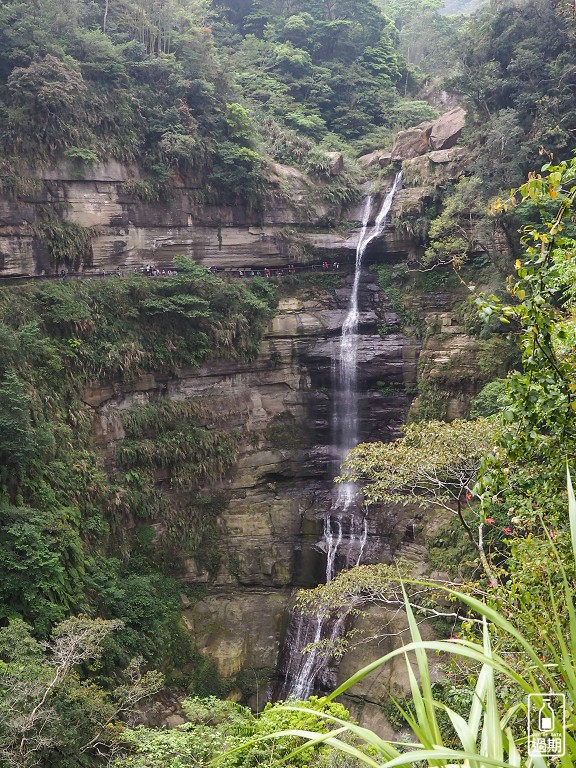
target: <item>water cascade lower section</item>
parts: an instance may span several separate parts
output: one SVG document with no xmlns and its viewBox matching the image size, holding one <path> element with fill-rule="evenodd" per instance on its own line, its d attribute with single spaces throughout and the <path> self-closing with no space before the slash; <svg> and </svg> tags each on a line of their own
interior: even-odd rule
<svg viewBox="0 0 576 768">
<path fill-rule="evenodd" d="M 394 196 L 401 184 L 401 174 L 398 173 L 384 200 L 373 227 L 369 226 L 373 203 L 372 195 L 367 198 L 364 206 L 361 230 L 356 250 L 354 279 L 346 316 L 343 323 L 341 335 L 334 345 L 332 356 L 332 388 L 333 396 L 332 423 L 332 437 L 335 453 L 333 476 L 339 474 L 342 459 L 360 440 L 358 401 L 358 374 L 357 359 L 359 320 L 359 295 L 363 258 L 369 244 L 381 235 L 385 227 Z M 349 614 L 336 615 L 328 610 L 313 615 L 294 610 L 291 616 L 279 669 L 284 681 L 277 698 L 284 699 L 290 697 L 305 699 L 317 688 L 328 688 L 334 683 L 329 678 L 330 650 L 344 633 Z M 326 554 L 326 582 L 331 581 L 337 573 L 361 563 L 368 538 L 368 521 L 357 499 L 357 488 L 353 482 L 345 482 L 335 488 L 331 507 L 324 517 L 323 537 L 317 546 Z"/>
</svg>

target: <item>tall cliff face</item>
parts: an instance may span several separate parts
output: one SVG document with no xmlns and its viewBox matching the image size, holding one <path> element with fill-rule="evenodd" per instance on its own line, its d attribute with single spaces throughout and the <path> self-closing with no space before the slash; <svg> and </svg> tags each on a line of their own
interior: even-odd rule
<svg viewBox="0 0 576 768">
<path fill-rule="evenodd" d="M 170 267 L 173 255 L 183 253 L 202 263 L 228 267 L 262 267 L 337 258 L 343 268 L 330 274 L 289 276 L 280 281 L 280 301 L 256 359 L 250 363 L 216 361 L 171 377 L 151 373 L 128 385 L 95 383 L 84 390 L 83 399 L 94 411 L 94 437 L 111 470 L 116 464 L 116 451 L 126 436 L 122 417 L 132 408 L 165 398 L 199 404 L 199 425 L 239 434 L 238 457 L 225 479 L 199 489 L 195 500 L 172 488 L 167 473 L 156 471 L 156 488 L 185 516 L 210 507 L 213 535 L 203 536 L 201 549 L 183 550 L 170 566 L 183 585 L 183 618 L 196 649 L 214 662 L 218 675 L 240 685 L 243 698 L 264 682 L 274 671 L 294 587 L 314 585 L 323 580 L 326 558 L 319 545 L 323 516 L 330 503 L 334 455 L 330 416 L 332 408 L 331 373 L 353 278 L 347 268 L 355 253 L 357 231 L 336 232 L 327 226 L 328 211 L 303 175 L 293 169 L 277 167 L 278 178 L 291 185 L 290 203 L 280 196 L 264 214 L 237 207 L 198 205 L 198 189 L 180 187 L 170 204 L 141 201 L 134 196 L 134 171 L 118 166 L 99 167 L 79 178 L 65 165 L 44 175 L 32 196 L 0 200 L 0 275 L 48 273 L 55 267 L 41 234 L 46 208 L 63 202 L 64 219 L 77 227 L 94 228 L 84 270 L 111 270 L 117 265 L 137 267 L 149 262 Z M 421 286 L 408 275 L 400 287 L 372 270 L 379 265 L 404 276 L 421 243 L 397 225 L 399 219 L 419 215 L 432 189 L 428 186 L 399 191 L 384 236 L 369 247 L 361 283 L 358 366 L 360 432 L 362 440 L 393 439 L 411 410 L 427 408 L 440 391 L 441 404 L 449 418 L 463 414 L 484 378 L 476 360 L 479 343 L 467 335 L 461 321 L 463 293 L 458 287 Z M 413 509 L 376 514 L 370 521 L 366 561 L 390 562 L 414 521 Z M 359 221 L 362 211 L 354 208 L 338 213 L 344 220 Z M 127 536 L 137 537 L 141 522 L 126 520 Z M 164 523 L 154 523 L 152 545 L 162 540 Z M 184 593 L 203 595 L 194 601 Z"/>
<path fill-rule="evenodd" d="M 183 595 L 183 616 L 194 646 L 214 662 L 220 677 L 239 683 L 245 699 L 255 690 L 250 675 L 262 686 L 275 669 L 293 589 L 323 582 L 326 558 L 320 547 L 323 514 L 331 503 L 333 455 L 330 415 L 332 410 L 331 371 L 350 292 L 352 274 L 343 270 L 327 275 L 307 275 L 279 280 L 280 300 L 256 360 L 250 363 L 213 362 L 198 369 L 182 370 L 172 379 L 151 374 L 128 386 L 94 386 L 86 389 L 82 398 L 94 408 L 94 434 L 109 466 L 114 466 L 115 449 L 125 437 L 121 416 L 129 409 L 164 397 L 201 403 L 202 426 L 241 431 L 238 461 L 224 480 L 199 490 L 199 494 L 222 497 L 222 503 L 210 549 L 183 556 L 173 567 L 184 588 L 192 586 L 203 597 L 193 602 Z M 395 302 L 376 281 L 376 275 L 370 267 L 363 272 L 360 296 L 359 381 L 361 393 L 359 407 L 362 439 L 388 440 L 398 435 L 418 392 L 419 369 L 431 374 L 464 346 L 470 347 L 470 365 L 462 370 L 461 387 L 456 373 L 452 379 L 453 397 L 452 410 L 466 408 L 467 399 L 478 389 L 481 373 L 473 371 L 474 343 L 461 326 L 441 325 L 451 322 L 451 308 L 462 299 L 446 291 L 412 296 L 412 323 L 419 319 L 418 328 L 407 325 Z M 414 523 L 414 509 L 379 512 L 370 519 L 366 558 L 367 562 L 390 562 Z M 173 494 L 162 474 L 156 478 L 160 491 Z M 379 243 L 371 258 L 386 258 Z M 161 538 L 162 525 L 156 525 L 155 536 Z"/>
<path fill-rule="evenodd" d="M 263 267 L 305 261 L 324 253 L 345 255 L 354 250 L 355 242 L 349 233 L 337 233 L 329 226 L 340 219 L 357 220 L 359 215 L 354 209 L 346 211 L 325 201 L 325 185 L 316 183 L 296 168 L 275 164 L 271 169 L 269 200 L 262 209 L 255 209 L 247 204 L 221 205 L 203 203 L 203 190 L 190 181 L 174 180 L 168 200 L 149 200 L 146 184 L 137 168 L 110 162 L 79 170 L 69 163 L 63 161 L 52 168 L 32 172 L 18 194 L 0 196 L 0 277 L 51 274 L 64 265 L 57 256 L 58 237 L 77 236 L 83 247 L 75 249 L 76 260 L 67 266 L 89 272 L 121 268 L 138 268 L 149 263 L 170 268 L 174 255 L 184 254 L 203 264 L 231 267 Z M 387 237 L 392 251 L 403 253 L 414 244 L 390 230 Z M 49 230 L 47 223 L 56 224 L 56 229 Z"/>
<path fill-rule="evenodd" d="M 298 278 L 295 286 L 280 286 L 284 295 L 263 342 L 259 358 L 250 364 L 215 362 L 198 369 L 183 370 L 173 380 L 151 374 L 130 386 L 87 387 L 82 398 L 94 408 L 95 439 L 112 467 L 116 447 L 123 438 L 122 415 L 129 409 L 164 396 L 176 400 L 190 399 L 205 404 L 203 424 L 210 427 L 240 428 L 242 432 L 238 461 L 226 480 L 205 490 L 225 495 L 226 503 L 218 521 L 217 566 L 207 570 L 204 557 L 183 557 L 176 574 L 183 584 L 207 585 L 207 594 L 191 608 L 184 600 L 184 616 L 197 647 L 215 659 L 220 675 L 230 677 L 245 669 L 274 669 L 286 610 L 294 586 L 317 584 L 325 569 L 322 552 L 317 548 L 323 511 L 330 502 L 332 454 L 330 424 L 331 396 L 329 388 L 334 345 L 339 337 L 352 275 L 343 273 Z M 405 420 L 413 395 L 419 342 L 400 330 L 382 339 L 376 326 L 398 321 L 370 272 L 366 274 L 361 296 L 362 326 L 360 369 L 364 391 L 360 405 L 363 434 L 373 439 L 389 439 Z M 375 560 L 390 554 L 387 532 L 375 522 L 371 535 Z M 384 382 L 390 385 L 389 392 L 376 389 Z M 328 280 L 336 287 L 327 289 L 320 286 Z"/>
</svg>

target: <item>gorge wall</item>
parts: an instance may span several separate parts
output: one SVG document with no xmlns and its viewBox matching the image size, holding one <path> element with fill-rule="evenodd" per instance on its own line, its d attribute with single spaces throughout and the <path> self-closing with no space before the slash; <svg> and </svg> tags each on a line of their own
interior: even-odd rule
<svg viewBox="0 0 576 768">
<path fill-rule="evenodd" d="M 183 254 L 202 264 L 226 267 L 263 267 L 318 260 L 322 255 L 346 257 L 354 253 L 356 240 L 348 227 L 338 227 L 338 223 L 360 221 L 360 206 L 347 207 L 336 202 L 330 185 L 347 170 L 345 158 L 338 152 L 326 153 L 330 168 L 321 178 L 289 166 L 269 162 L 267 200 L 258 206 L 244 199 L 239 190 L 233 190 L 234 203 L 210 204 L 199 179 L 174 175 L 161 193 L 137 166 L 109 161 L 88 166 L 63 159 L 49 168 L 22 169 L 17 178 L 0 177 L 0 277 L 55 274 L 62 266 L 87 273 L 138 268 L 149 263 L 170 268 L 175 255 Z M 375 152 L 359 158 L 359 165 L 380 189 L 386 184 L 379 167 L 391 169 L 390 163 L 406 163 L 411 186 L 400 195 L 396 203 L 396 219 L 422 215 L 423 207 L 434 195 L 437 186 L 457 179 L 465 171 L 468 153 L 456 145 L 464 124 L 465 110 L 456 107 L 436 120 L 399 133 L 391 152 Z M 413 258 L 421 245 L 392 224 L 384 235 L 386 254 Z M 67 265 L 62 262 L 66 245 L 71 253 Z"/>
<path fill-rule="evenodd" d="M 327 274 L 305 274 L 278 280 L 279 302 L 256 359 L 250 363 L 217 360 L 170 377 L 152 372 L 129 384 L 96 382 L 85 388 L 81 399 L 92 409 L 95 441 L 112 471 L 117 448 L 127 436 L 121 418 L 129 409 L 163 399 L 198 402 L 201 426 L 236 431 L 240 436 L 238 460 L 224 479 L 198 490 L 198 495 L 219 503 L 208 552 L 189 552 L 171 565 L 182 586 L 183 621 L 196 649 L 214 664 L 214 674 L 231 683 L 233 695 L 258 706 L 275 669 L 294 589 L 321 583 L 325 570 L 325 555 L 318 546 L 325 509 L 330 507 L 331 467 L 334 459 L 330 426 L 332 368 L 352 283 L 351 265 L 357 242 L 361 205 L 335 211 L 325 204 L 318 188 L 298 170 L 275 165 L 278 194 L 263 213 L 242 207 L 200 204 L 195 186 L 176 186 L 170 203 L 146 202 L 136 195 L 138 171 L 111 163 L 95 167 L 79 177 L 73 166 L 64 164 L 38 175 L 28 192 L 0 198 L 0 277 L 51 274 L 57 267 L 40 227 L 48 206 L 76 227 L 91 228 L 90 247 L 77 267 L 87 273 L 139 267 L 147 263 L 170 267 L 174 256 L 181 253 L 209 266 L 262 268 L 270 266 L 338 259 L 342 268 Z M 429 129 L 420 129 L 418 148 L 407 151 L 412 186 L 398 192 L 383 236 L 368 248 L 359 297 L 358 381 L 360 433 L 363 440 L 392 440 L 412 412 L 454 418 L 466 414 L 470 400 L 490 376 L 481 360 L 485 343 L 468 334 L 465 319 L 468 295 L 466 287 L 446 273 L 438 281 L 409 270 L 423 245 L 405 224 L 422 214 L 437 185 L 459 177 L 466 160 L 459 148 L 435 149 L 422 155 L 422 137 Z M 424 550 L 411 539 L 418 520 L 413 509 L 384 510 L 370 517 L 365 562 L 390 562 L 399 551 L 417 561 Z M 377 709 L 383 693 L 403 678 L 399 672 L 361 691 L 362 704 Z M 177 499 L 165 473 L 155 477 L 160 492 Z M 342 674 L 363 663 L 358 654 L 342 663 Z M 384 167 L 390 158 L 380 155 L 363 160 Z M 128 536 L 138 536 L 139 521 L 127 521 Z M 383 624 L 387 618 L 375 613 L 363 621 Z M 162 536 L 162 524 L 155 525 L 152 543 Z M 336 230 L 331 225 L 334 217 L 349 224 Z M 364 654 L 381 655 L 374 646 L 366 646 Z M 387 180 L 379 179 L 379 188 L 385 192 Z"/>
<path fill-rule="evenodd" d="M 264 210 L 255 210 L 244 203 L 215 205 L 198 202 L 203 193 L 188 180 L 173 179 L 169 201 L 143 200 L 139 169 L 110 162 L 79 171 L 69 163 L 63 162 L 49 170 L 32 172 L 25 190 L 16 195 L 0 195 L 0 277 L 53 274 L 63 265 L 55 262 L 52 243 L 43 235 L 43 223 L 51 212 L 88 235 L 90 244 L 72 267 L 87 273 L 114 270 L 118 267 L 132 269 L 151 263 L 159 267 L 171 267 L 175 255 L 184 254 L 203 264 L 226 267 L 271 266 L 309 260 L 323 253 L 331 255 L 353 253 L 355 242 L 348 232 L 335 232 L 332 224 L 341 219 L 357 220 L 359 212 L 328 204 L 322 198 L 326 187 L 295 168 L 273 164 L 270 176 L 270 197 Z M 389 251 L 402 253 L 414 245 L 391 229 L 387 235 Z"/>
<path fill-rule="evenodd" d="M 257 359 L 251 363 L 214 362 L 197 369 L 183 370 L 171 380 L 151 374 L 130 386 L 87 387 L 82 398 L 94 409 L 95 439 L 111 464 L 116 446 L 125 437 L 121 419 L 125 410 L 164 397 L 176 400 L 190 399 L 205 404 L 204 426 L 241 430 L 239 459 L 227 479 L 202 490 L 208 494 L 222 493 L 226 500 L 218 519 L 218 534 L 210 557 L 185 557 L 175 573 L 183 585 L 183 619 L 196 648 L 213 661 L 219 677 L 236 683 L 235 694 L 256 706 L 256 686 L 261 706 L 264 692 L 275 669 L 294 589 L 323 581 L 326 555 L 319 548 L 324 513 L 331 503 L 331 472 L 333 457 L 329 416 L 331 408 L 330 371 L 347 304 L 353 274 L 345 271 L 335 275 L 302 275 L 293 283 L 280 281 L 278 310 L 268 329 Z M 471 396 L 481 387 L 483 375 L 477 364 L 478 341 L 467 335 L 457 319 L 461 295 L 438 291 L 405 298 L 419 322 L 418 328 L 406 326 L 369 267 L 364 273 L 360 295 L 361 335 L 359 347 L 360 419 L 362 439 L 393 439 L 418 401 L 419 369 L 430 379 L 451 370 L 450 415 L 463 415 Z M 418 518 L 410 508 L 383 512 L 370 517 L 365 562 L 390 562 L 399 550 L 417 561 L 424 549 L 410 541 Z M 365 692 L 363 708 L 382 692 L 382 684 Z M 198 586 L 201 599 L 187 599 L 186 589 Z M 381 242 L 375 247 L 373 258 L 387 260 Z M 366 646 L 364 653 L 380 654 L 376 646 Z M 218 565 L 208 569 L 203 563 L 208 559 Z"/>
</svg>

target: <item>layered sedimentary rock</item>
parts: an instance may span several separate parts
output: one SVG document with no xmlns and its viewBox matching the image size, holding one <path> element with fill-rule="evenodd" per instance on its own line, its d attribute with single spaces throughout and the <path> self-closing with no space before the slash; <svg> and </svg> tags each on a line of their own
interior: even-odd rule
<svg viewBox="0 0 576 768">
<path fill-rule="evenodd" d="M 342 277 L 343 286 L 335 292 L 299 290 L 298 295 L 282 299 L 264 340 L 259 357 L 251 363 L 215 362 L 198 369 L 184 370 L 172 379 L 150 375 L 129 386 L 112 385 L 88 387 L 82 397 L 94 410 L 95 438 L 109 463 L 113 463 L 114 447 L 124 436 L 121 418 L 123 411 L 161 396 L 176 399 L 203 399 L 214 408 L 214 417 L 205 416 L 206 424 L 217 423 L 219 412 L 236 414 L 227 420 L 228 428 L 243 428 L 238 462 L 228 477 L 209 490 L 226 492 L 228 502 L 219 522 L 221 528 L 220 565 L 216 573 L 209 574 L 193 556 L 184 560 L 178 575 L 184 584 L 208 584 L 210 593 L 184 615 L 198 647 L 214 656 L 220 674 L 230 676 L 247 666 L 273 668 L 285 611 L 293 586 L 315 584 L 322 579 L 324 555 L 317 548 L 323 506 L 329 502 L 331 453 L 329 372 L 332 361 L 332 343 L 339 337 L 351 275 Z M 362 396 L 360 405 L 364 435 L 386 438 L 404 421 L 412 399 L 400 385 L 391 395 L 377 391 L 375 383 L 389 380 L 398 385 L 415 382 L 417 343 L 399 331 L 384 340 L 378 335 L 377 326 L 384 318 L 395 319 L 382 294 L 368 277 L 362 295 L 363 325 L 361 367 L 364 384 L 373 388 Z M 254 623 L 255 631 L 239 637 L 238 628 Z M 254 605 L 261 607 L 255 621 Z"/>
<path fill-rule="evenodd" d="M 173 178 L 168 200 L 152 199 L 154 192 L 138 167 L 111 161 L 81 168 L 68 161 L 60 161 L 50 168 L 28 170 L 14 194 L 0 196 L 0 278 L 27 275 L 50 275 L 60 270 L 64 263 L 56 261 L 49 238 L 59 236 L 45 224 L 72 225 L 89 237 L 86 246 L 71 254 L 67 268 L 92 273 L 122 269 L 138 269 L 150 264 L 163 268 L 171 267 L 174 256 L 184 254 L 207 266 L 264 268 L 296 263 L 310 264 L 328 258 L 353 259 L 356 239 L 333 229 L 333 221 L 360 221 L 359 207 L 347 208 L 329 203 L 328 181 L 314 180 L 296 168 L 274 163 L 269 166 L 269 192 L 266 204 L 256 209 L 241 199 L 234 204 L 208 204 L 200 180 Z M 407 170 L 407 179 L 425 178 L 420 186 L 428 187 L 459 177 L 467 159 L 461 149 L 454 149 L 464 123 L 465 111 L 457 106 L 434 121 L 401 131 L 391 151 L 378 150 L 358 160 L 366 168 L 413 159 Z M 383 236 L 386 252 L 403 255 L 414 251 L 415 242 L 389 224 Z M 328 153 L 330 177 L 343 173 L 345 161 L 339 152 Z M 429 188 L 420 189 L 420 205 L 429 193 Z M 393 205 L 403 205 L 401 192 Z"/>
<path fill-rule="evenodd" d="M 325 257 L 354 258 L 355 239 L 335 231 L 329 225 L 334 218 L 358 219 L 357 209 L 336 209 L 323 202 L 323 187 L 295 168 L 276 164 L 271 171 L 271 195 L 264 210 L 254 210 L 245 204 L 215 205 L 202 202 L 202 190 L 190 182 L 175 181 L 169 202 L 142 200 L 143 181 L 137 168 L 109 162 L 81 172 L 63 161 L 54 168 L 35 173 L 31 190 L 18 196 L 0 198 L 0 277 L 52 274 L 61 267 L 51 256 L 49 243 L 42 237 L 42 223 L 51 211 L 57 211 L 64 221 L 86 229 L 91 235 L 89 248 L 74 268 L 88 273 L 121 269 L 136 269 L 150 264 L 169 268 L 175 255 L 186 255 L 207 266 L 264 268 L 291 263 L 322 261 Z M 403 253 L 412 245 L 391 228 L 385 233 L 391 251 Z M 343 158 L 339 153 L 332 153 L 332 173 L 336 175 L 342 170 Z"/>
<path fill-rule="evenodd" d="M 257 359 L 249 363 L 214 361 L 199 368 L 182 370 L 174 378 L 151 373 L 131 385 L 96 385 L 85 389 L 83 400 L 94 409 L 94 435 L 108 465 L 113 466 L 115 446 L 124 438 L 121 416 L 125 410 L 161 397 L 205 402 L 202 425 L 242 431 L 238 462 L 225 479 L 203 490 L 226 495 L 226 503 L 219 519 L 218 567 L 210 572 L 194 554 L 182 558 L 176 575 L 184 585 L 203 585 L 204 595 L 197 603 L 184 605 L 184 620 L 196 648 L 214 660 L 219 675 L 231 679 L 250 668 L 262 681 L 271 675 L 275 665 L 294 587 L 312 586 L 324 580 L 325 554 L 319 546 L 324 512 L 331 502 L 331 477 L 334 460 L 330 417 L 332 408 L 331 376 L 353 275 L 344 271 L 334 278 L 340 285 L 329 290 L 301 283 L 283 287 L 278 309 L 268 328 Z M 360 293 L 359 382 L 360 433 L 363 440 L 391 439 L 398 435 L 416 395 L 419 362 L 430 376 L 453 354 L 462 352 L 465 337 L 473 359 L 473 343 L 460 326 L 450 324 L 453 296 L 437 293 L 412 298 L 429 332 L 421 339 L 404 327 L 384 290 L 378 286 L 369 268 L 363 274 Z M 390 562 L 415 523 L 414 509 L 385 510 L 370 517 L 366 555 L 366 562 Z M 465 369 L 466 392 L 455 392 L 450 415 L 463 415 L 478 375 L 469 368 Z"/>
<path fill-rule="evenodd" d="M 323 582 L 326 556 L 318 546 L 324 512 L 331 502 L 331 479 L 334 463 L 331 376 L 353 277 L 344 269 L 354 256 L 358 232 L 338 232 L 326 226 L 327 209 L 300 170 L 276 166 L 277 182 L 290 185 L 290 199 L 280 194 L 262 215 L 241 206 L 216 206 L 199 203 L 198 188 L 178 186 L 170 204 L 142 201 L 134 193 L 138 170 L 109 163 L 79 177 L 67 164 L 44 176 L 33 196 L 0 200 L 0 276 L 49 273 L 54 266 L 36 228 L 46 206 L 63 202 L 66 221 L 94 229 L 91 259 L 81 266 L 89 271 L 139 267 L 148 263 L 169 267 L 175 254 L 185 254 L 206 265 L 258 268 L 327 259 L 341 261 L 340 283 L 333 291 L 302 283 L 282 288 L 278 310 L 269 327 L 256 360 L 249 363 L 217 361 L 167 377 L 151 373 L 131 385 L 99 384 L 86 388 L 83 400 L 94 409 L 94 434 L 109 466 L 113 466 L 115 446 L 125 437 L 121 417 L 124 410 L 162 397 L 207 402 L 202 426 L 239 430 L 241 436 L 238 460 L 226 477 L 203 491 L 222 494 L 226 501 L 218 520 L 217 566 L 208 569 L 197 552 L 181 558 L 176 575 L 185 586 L 197 585 L 204 595 L 196 602 L 183 598 L 183 618 L 196 648 L 214 661 L 217 674 L 232 681 L 242 672 L 264 687 L 275 666 L 294 588 Z M 367 267 L 361 280 L 358 361 L 360 435 L 363 440 L 394 439 L 411 409 L 423 408 L 424 388 L 418 393 L 418 385 L 441 388 L 448 417 L 465 416 L 470 399 L 483 383 L 477 362 L 477 342 L 465 333 L 457 306 L 465 297 L 437 290 L 402 297 L 419 327 L 411 326 Z M 413 187 L 398 192 L 384 236 L 368 248 L 366 263 L 414 262 L 422 245 L 396 225 L 404 217 L 417 217 L 435 184 L 457 179 L 467 160 L 460 148 L 434 150 L 411 161 L 408 171 Z M 406 532 L 413 529 L 418 512 L 410 509 L 376 512 L 369 520 L 366 562 L 389 562 L 406 544 Z M 368 706 L 376 708 L 385 688 L 379 682 L 359 693 Z M 375 153 L 364 164 L 385 166 L 390 153 Z M 345 220 L 360 221 L 361 206 L 339 212 Z M 356 655 L 345 660 L 341 673 L 362 662 Z M 399 670 L 381 677 L 388 687 L 402 674 Z M 433 127 L 418 128 L 428 142 Z M 384 620 L 377 610 L 367 624 Z M 334 156 L 333 170 L 337 174 L 341 159 Z"/>
</svg>

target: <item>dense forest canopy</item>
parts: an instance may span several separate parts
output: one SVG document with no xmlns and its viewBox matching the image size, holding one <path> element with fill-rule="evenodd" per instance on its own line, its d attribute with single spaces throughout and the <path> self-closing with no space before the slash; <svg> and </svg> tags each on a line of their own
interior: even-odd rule
<svg viewBox="0 0 576 768">
<path fill-rule="evenodd" d="M 127 162 L 136 159 L 161 180 L 174 173 L 208 172 L 215 185 L 233 182 L 234 165 L 244 184 L 257 183 L 264 140 L 271 128 L 285 145 L 291 139 L 307 148 L 330 133 L 341 138 L 357 138 L 373 127 L 395 123 L 389 112 L 399 97 L 395 88 L 402 76 L 403 64 L 395 49 L 397 30 L 372 2 L 325 2 L 284 5 L 268 2 L 213 5 L 203 0 L 180 2 L 85 2 L 78 0 L 64 4 L 43 0 L 37 3 L 6 2 L 0 10 L 0 70 L 3 149 L 7 156 L 45 159 L 60 153 L 87 163 L 110 156 Z M 260 132 L 255 127 L 262 116 L 271 123 Z"/>
<path fill-rule="evenodd" d="M 437 114 L 426 102 L 416 100 L 425 84 L 441 78 L 473 106 L 481 132 L 475 143 L 484 145 L 482 171 L 491 160 L 503 179 L 518 168 L 524 175 L 538 145 L 564 152 L 572 146 L 574 70 L 571 5 L 554 0 L 486 5 L 474 17 L 440 16 L 440 0 L 377 0 L 279 3 L 269 0 L 211 3 L 206 0 L 66 2 L 7 0 L 0 9 L 0 123 L 5 167 L 34 158 L 39 162 L 59 155 L 87 165 L 108 157 L 141 163 L 153 179 L 163 183 L 175 173 L 200 175 L 215 194 L 240 183 L 256 194 L 264 182 L 266 158 L 314 166 L 314 147 L 372 149 L 390 142 L 393 131 Z"/>
</svg>

